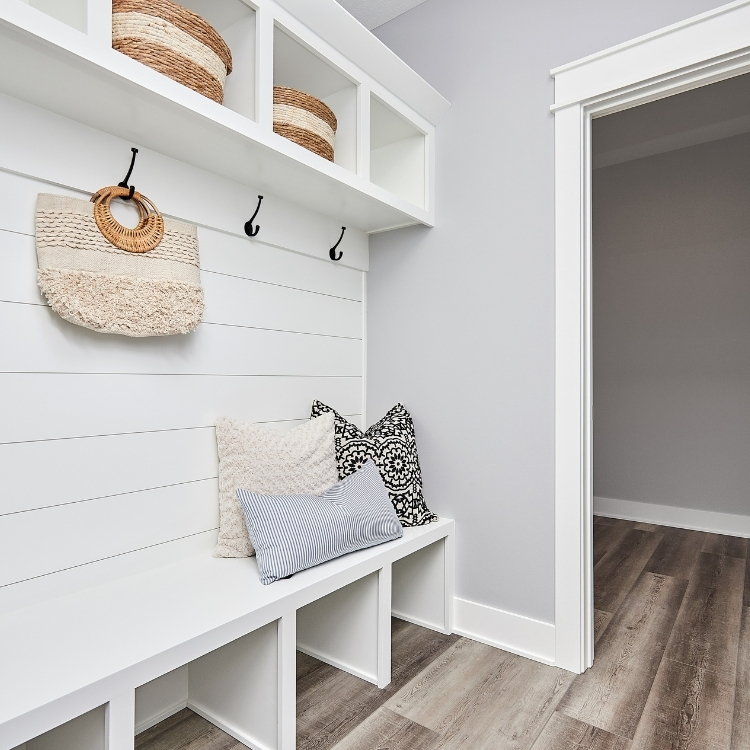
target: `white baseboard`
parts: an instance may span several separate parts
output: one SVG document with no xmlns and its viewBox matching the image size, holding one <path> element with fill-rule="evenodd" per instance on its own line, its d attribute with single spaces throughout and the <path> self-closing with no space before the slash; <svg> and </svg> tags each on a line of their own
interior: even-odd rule
<svg viewBox="0 0 750 750">
<path fill-rule="evenodd" d="M 176 713 L 187 707 L 187 700 L 184 700 L 159 712 L 159 713 L 135 725 L 135 734 L 137 735 L 147 730 Z"/>
<path fill-rule="evenodd" d="M 353 675 L 373 684 L 377 685 L 377 675 L 369 674 L 349 665 L 339 661 L 324 653 L 313 648 L 297 642 L 296 649 L 298 651 Z"/>
<path fill-rule="evenodd" d="M 230 723 L 227 722 L 221 717 L 199 704 L 188 700 L 187 705 L 191 710 L 234 738 L 252 750 L 272 750 L 272 749 L 260 743 Z"/>
<path fill-rule="evenodd" d="M 636 501 L 599 497 L 594 497 L 594 514 L 607 517 L 650 523 L 707 532 L 750 538 L 750 516 L 738 515 L 646 503 Z"/>
<path fill-rule="evenodd" d="M 445 634 L 450 634 L 454 632 L 443 627 L 419 618 L 415 617 L 393 610 L 391 611 L 392 616 L 398 619 L 438 632 Z"/>
<path fill-rule="evenodd" d="M 454 633 L 545 664 L 553 665 L 555 661 L 555 625 L 462 599 L 454 598 Z"/>
</svg>

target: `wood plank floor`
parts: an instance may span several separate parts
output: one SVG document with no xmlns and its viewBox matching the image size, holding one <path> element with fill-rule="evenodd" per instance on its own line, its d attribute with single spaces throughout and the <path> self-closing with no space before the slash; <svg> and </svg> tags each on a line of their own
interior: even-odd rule
<svg viewBox="0 0 750 750">
<path fill-rule="evenodd" d="M 596 664 L 580 677 L 456 636 L 446 636 L 393 619 L 393 682 L 384 690 L 299 653 L 297 679 L 297 748 L 307 750 L 626 750 L 750 750 L 750 565 L 746 539 L 597 517 L 594 527 Z M 136 750 L 236 750 L 245 747 L 186 708 L 136 738 Z"/>
</svg>

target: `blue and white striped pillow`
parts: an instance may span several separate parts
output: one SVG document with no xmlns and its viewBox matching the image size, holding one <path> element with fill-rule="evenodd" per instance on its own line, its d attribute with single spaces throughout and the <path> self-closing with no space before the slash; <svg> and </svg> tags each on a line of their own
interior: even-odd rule
<svg viewBox="0 0 750 750">
<path fill-rule="evenodd" d="M 260 580 L 264 585 L 345 554 L 402 537 L 403 530 L 377 468 L 372 460 L 368 460 L 361 468 L 320 495 L 266 495 L 237 488 L 236 495 L 244 513 L 250 538 L 256 551 Z"/>
</svg>

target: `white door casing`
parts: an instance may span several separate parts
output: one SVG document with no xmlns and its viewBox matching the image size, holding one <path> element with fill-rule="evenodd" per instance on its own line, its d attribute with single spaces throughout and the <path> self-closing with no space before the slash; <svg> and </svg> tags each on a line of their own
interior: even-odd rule
<svg viewBox="0 0 750 750">
<path fill-rule="evenodd" d="M 750 72 L 750 0 L 740 0 L 550 71 L 555 80 L 555 167 L 556 359 L 555 392 L 555 601 L 556 665 L 580 674 L 593 663 L 592 471 L 591 272 L 591 119 Z"/>
</svg>

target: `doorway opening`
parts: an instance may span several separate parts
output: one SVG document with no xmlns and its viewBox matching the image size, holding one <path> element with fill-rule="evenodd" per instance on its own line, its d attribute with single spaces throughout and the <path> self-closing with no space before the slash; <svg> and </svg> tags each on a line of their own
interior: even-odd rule
<svg viewBox="0 0 750 750">
<path fill-rule="evenodd" d="M 674 528 L 739 535 L 742 516 L 748 516 L 747 489 L 750 479 L 750 294 L 750 74 L 744 74 L 592 120 L 591 134 L 591 335 L 593 440 L 593 553 L 595 642 L 613 615 L 647 585 L 651 575 L 687 578 L 700 553 L 718 545 L 715 534 L 674 534 Z"/>
</svg>

